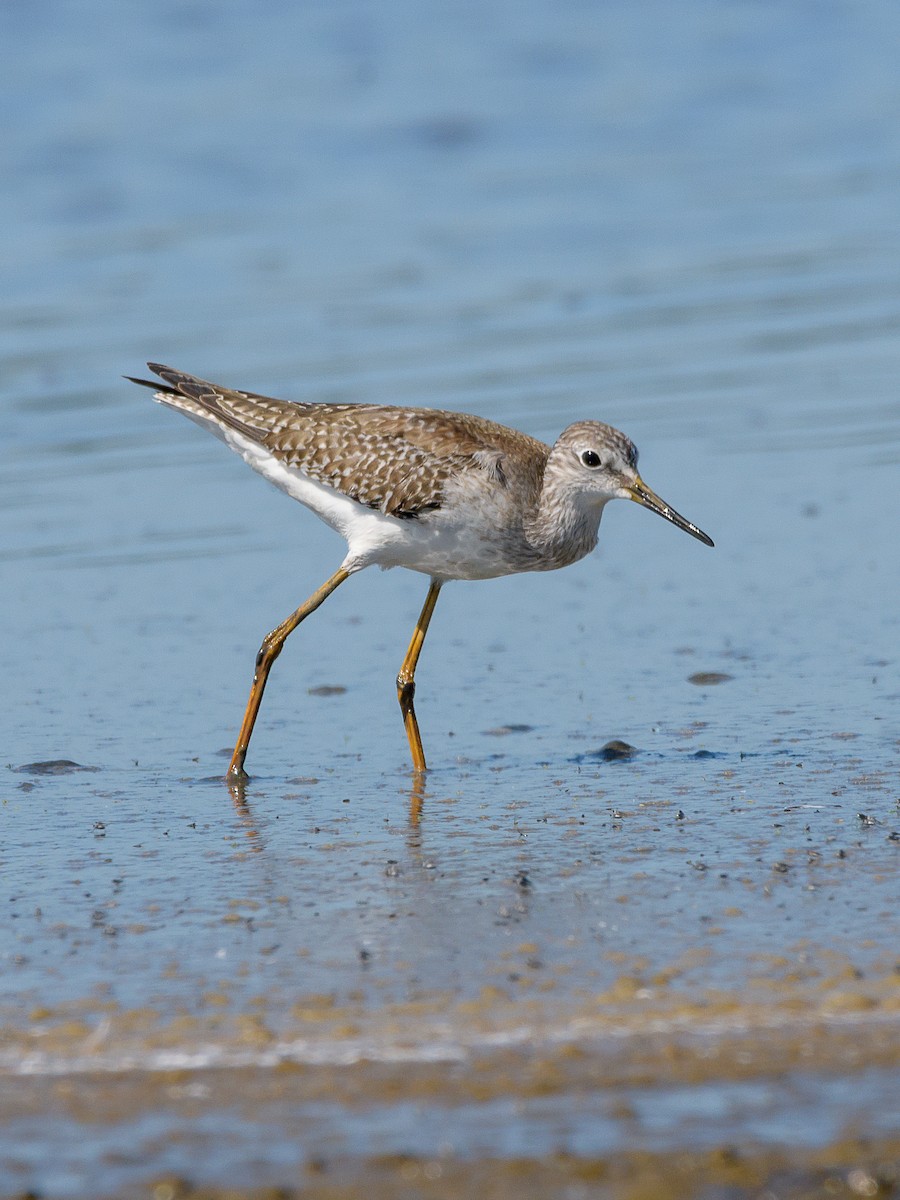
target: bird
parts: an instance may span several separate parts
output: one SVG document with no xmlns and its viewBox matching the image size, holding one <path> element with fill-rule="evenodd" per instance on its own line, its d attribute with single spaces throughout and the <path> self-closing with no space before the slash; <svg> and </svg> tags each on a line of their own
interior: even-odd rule
<svg viewBox="0 0 900 1200">
<path fill-rule="evenodd" d="M 625 434 L 597 420 L 579 420 L 567 426 L 552 446 L 484 417 L 437 409 L 358 403 L 292 402 L 225 387 L 157 363 L 146 364 L 158 381 L 126 376 L 129 381 L 153 390 L 155 400 L 180 412 L 220 438 L 262 476 L 316 514 L 347 541 L 347 555 L 332 575 L 264 638 L 256 658 L 249 698 L 225 780 L 233 784 L 246 782 L 245 758 L 270 672 L 289 635 L 349 577 L 370 566 L 406 568 L 429 577 L 428 591 L 395 683 L 414 773 L 421 775 L 428 769 L 414 706 L 416 668 L 441 588 L 450 580 L 482 580 L 523 572 L 556 570 L 576 563 L 595 548 L 604 507 L 614 498 L 634 501 L 712 548 L 713 539 L 663 501 L 639 476 L 637 447 Z"/>
</svg>

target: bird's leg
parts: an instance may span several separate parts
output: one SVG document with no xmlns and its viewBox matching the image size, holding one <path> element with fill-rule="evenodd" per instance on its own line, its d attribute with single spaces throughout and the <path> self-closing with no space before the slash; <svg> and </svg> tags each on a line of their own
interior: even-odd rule
<svg viewBox="0 0 900 1200">
<path fill-rule="evenodd" d="M 250 740 L 271 667 L 279 655 L 287 638 L 302 621 L 319 607 L 328 597 L 352 573 L 341 567 L 293 613 L 264 638 L 256 659 L 255 670 L 245 713 L 226 778 L 229 783 L 246 779 L 244 764 Z"/>
<path fill-rule="evenodd" d="M 417 663 L 438 596 L 441 586 L 440 582 L 432 580 L 423 608 L 419 617 L 408 649 L 397 678 L 397 692 L 412 757 L 414 770 L 420 772 L 427 769 L 420 735 L 413 704 L 415 689 L 414 675 Z"/>
</svg>

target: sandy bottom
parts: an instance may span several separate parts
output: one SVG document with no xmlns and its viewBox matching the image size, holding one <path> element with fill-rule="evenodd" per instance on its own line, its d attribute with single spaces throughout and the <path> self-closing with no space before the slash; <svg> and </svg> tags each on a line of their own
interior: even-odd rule
<svg viewBox="0 0 900 1200">
<path fill-rule="evenodd" d="M 819 974 L 812 963 L 805 979 L 784 980 L 766 1001 L 711 991 L 687 999 L 667 979 L 643 980 L 626 971 L 607 992 L 557 1004 L 554 989 L 509 981 L 463 1003 L 437 992 L 414 1003 L 390 1004 L 375 1013 L 364 1000 L 337 1005 L 331 996 L 302 996 L 286 1020 L 259 998 L 255 1012 L 233 1013 L 212 995 L 199 1015 L 164 1019 L 154 1010 L 85 1003 L 35 1012 L 27 1036 L 5 1028 L 3 1059 L 18 1066 L 0 1094 L 0 1119 L 7 1135 L 3 1178 L 28 1177 L 35 1168 L 28 1146 L 39 1147 L 47 1195 L 186 1197 L 495 1197 L 598 1196 L 611 1198 L 889 1196 L 900 1190 L 900 1147 L 896 1102 L 900 1063 L 900 972 Z M 6 1196 L 36 1194 L 6 1186 Z"/>
</svg>

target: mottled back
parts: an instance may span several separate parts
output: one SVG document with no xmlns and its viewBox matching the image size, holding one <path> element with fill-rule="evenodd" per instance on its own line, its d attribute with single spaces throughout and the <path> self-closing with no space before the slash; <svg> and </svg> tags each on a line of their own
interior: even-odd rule
<svg viewBox="0 0 900 1200">
<path fill-rule="evenodd" d="M 238 433 L 266 449 L 287 466 L 354 499 L 365 506 L 399 517 L 413 518 L 443 505 L 449 483 L 464 474 L 483 473 L 486 483 L 505 485 L 513 474 L 519 487 L 537 496 L 550 448 L 535 439 L 480 417 L 438 410 L 359 404 L 295 403 L 222 387 L 158 364 L 148 364 L 169 386 L 164 388 L 150 381 L 134 380 L 155 389 L 165 402 L 192 415 Z"/>
</svg>

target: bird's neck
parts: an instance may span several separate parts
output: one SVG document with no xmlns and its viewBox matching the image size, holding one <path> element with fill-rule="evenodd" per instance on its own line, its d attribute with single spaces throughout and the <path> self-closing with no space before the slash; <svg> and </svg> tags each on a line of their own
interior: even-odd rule
<svg viewBox="0 0 900 1200">
<path fill-rule="evenodd" d="M 546 564 L 544 569 L 555 569 L 576 562 L 591 552 L 597 544 L 599 524 L 606 501 L 588 501 L 583 495 L 575 495 L 550 473 L 546 473 L 538 502 L 525 522 L 525 533 L 529 542 L 539 553 Z"/>
</svg>

